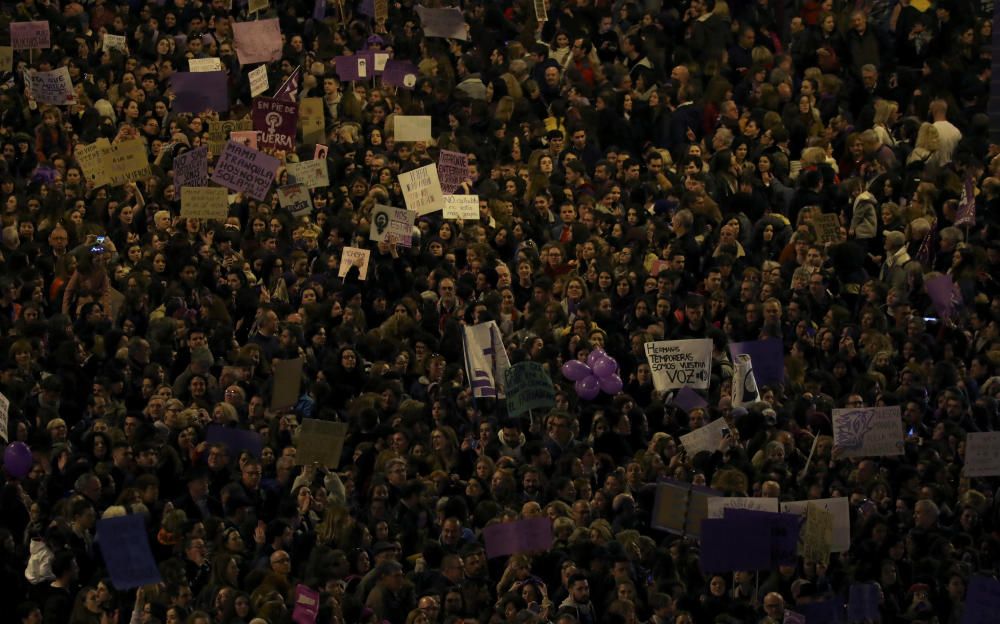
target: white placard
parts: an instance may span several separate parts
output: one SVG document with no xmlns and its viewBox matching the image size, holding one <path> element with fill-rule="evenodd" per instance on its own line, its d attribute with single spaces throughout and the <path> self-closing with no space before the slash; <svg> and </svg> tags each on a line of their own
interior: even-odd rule
<svg viewBox="0 0 1000 624">
<path fill-rule="evenodd" d="M 291 184 L 277 188 L 277 194 L 281 207 L 288 211 L 295 216 L 299 216 L 304 214 L 308 214 L 312 211 L 313 207 L 309 191 L 304 184 Z"/>
<path fill-rule="evenodd" d="M 478 195 L 444 195 L 444 206 L 443 215 L 445 219 L 471 220 L 478 220 L 480 216 L 479 211 L 479 199 Z"/>
<path fill-rule="evenodd" d="M 851 541 L 851 536 L 849 503 L 846 497 L 832 498 L 780 503 L 780 513 L 793 513 L 805 518 L 809 502 L 819 506 L 833 515 L 833 538 L 830 552 L 845 552 L 849 550 Z"/>
<path fill-rule="evenodd" d="M 396 142 L 407 142 L 430 141 L 432 138 L 431 125 L 431 116 L 415 116 L 393 115 L 393 135 Z"/>
<path fill-rule="evenodd" d="M 248 73 L 248 77 L 250 82 L 251 93 L 251 97 L 256 97 L 269 89 L 269 83 L 267 69 L 267 64 L 262 64 Z"/>
<path fill-rule="evenodd" d="M 645 343 L 645 352 L 652 372 L 655 388 L 661 392 L 687 386 L 696 389 L 708 389 L 711 375 L 713 343 L 711 339 L 691 339 L 689 340 L 661 341 Z"/>
<path fill-rule="evenodd" d="M 201 72 L 224 71 L 219 57 L 210 57 L 208 58 L 193 58 L 189 59 L 189 71 L 194 72 Z"/>
<path fill-rule="evenodd" d="M 967 434 L 965 454 L 964 474 L 969 477 L 981 477 L 1000 476 L 1000 432 L 971 432 Z"/>
<path fill-rule="evenodd" d="M 436 166 L 432 164 L 398 175 L 398 179 L 403 192 L 407 208 L 416 212 L 420 216 L 442 209 L 444 202 Z"/>
<path fill-rule="evenodd" d="M 899 405 L 890 407 L 833 409 L 834 447 L 842 458 L 890 456 L 903 454 L 904 435 Z"/>
<path fill-rule="evenodd" d="M 392 244 L 398 244 L 408 247 L 412 245 L 412 234 L 416 216 L 416 212 L 384 205 L 376 204 L 372 211 L 370 233 L 370 240 Z"/>
<path fill-rule="evenodd" d="M 712 497 L 708 499 L 708 518 L 723 518 L 725 509 L 736 509 L 779 513 L 779 502 L 777 498 L 769 497 Z"/>
<path fill-rule="evenodd" d="M 128 55 L 127 40 L 125 35 L 119 35 L 105 34 L 103 38 L 103 49 L 109 51 L 114 50 L 118 50 L 124 54 Z"/>
<path fill-rule="evenodd" d="M 358 266 L 360 273 L 359 279 L 363 281 L 367 279 L 367 276 L 371 253 L 371 250 L 352 247 L 345 247 L 339 265 L 339 277 L 344 278 L 352 266 Z"/>
<path fill-rule="evenodd" d="M 718 449 L 721 440 L 723 436 L 723 429 L 727 429 L 728 425 L 724 418 L 719 418 L 711 422 L 680 437 L 680 441 L 689 457 L 692 457 L 702 451 L 713 452 Z"/>
<path fill-rule="evenodd" d="M 51 71 L 42 72 L 32 69 L 28 69 L 28 77 L 30 86 L 31 96 L 38 103 L 57 105 L 70 105 L 76 103 L 76 98 L 68 68 L 64 66 Z"/>
<path fill-rule="evenodd" d="M 327 161 L 325 160 L 312 160 L 295 163 L 288 163 L 286 167 L 289 175 L 293 177 L 295 183 L 303 184 L 310 189 L 329 186 L 329 179 L 327 165 Z"/>
</svg>

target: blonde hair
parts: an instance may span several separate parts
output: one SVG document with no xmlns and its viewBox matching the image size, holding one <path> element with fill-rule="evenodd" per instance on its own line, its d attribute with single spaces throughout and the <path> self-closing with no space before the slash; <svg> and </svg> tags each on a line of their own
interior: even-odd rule
<svg viewBox="0 0 1000 624">
<path fill-rule="evenodd" d="M 894 101 L 883 99 L 877 99 L 874 105 L 874 116 L 873 120 L 875 125 L 887 125 L 891 119 L 892 115 L 898 111 L 898 104 Z"/>
</svg>

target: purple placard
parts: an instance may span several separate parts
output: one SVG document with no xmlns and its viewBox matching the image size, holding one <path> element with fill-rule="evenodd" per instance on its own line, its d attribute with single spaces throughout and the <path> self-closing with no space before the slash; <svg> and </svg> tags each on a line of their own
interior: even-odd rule
<svg viewBox="0 0 1000 624">
<path fill-rule="evenodd" d="M 685 386 L 678 391 L 670 402 L 689 414 L 694 409 L 707 407 L 708 403 L 700 394 L 690 387 Z"/>
<path fill-rule="evenodd" d="M 553 543 L 552 524 L 548 517 L 527 519 L 508 523 L 499 523 L 486 527 L 483 531 L 485 542 L 485 546 L 488 558 L 495 558 L 528 551 L 545 551 L 550 549 Z"/>
<path fill-rule="evenodd" d="M 263 97 L 258 97 L 253 100 L 252 114 L 253 128 L 259 132 L 258 145 L 261 149 L 277 149 L 291 152 L 295 149 L 295 141 L 298 116 L 298 103 Z"/>
<path fill-rule="evenodd" d="M 769 527 L 759 522 L 728 517 L 721 519 L 702 519 L 700 538 L 701 547 L 699 561 L 702 571 L 706 573 L 769 569 L 771 560 L 770 537 Z"/>
<path fill-rule="evenodd" d="M 315 591 L 308 587 L 302 584 L 298 584 L 296 588 L 294 607 L 292 614 L 292 620 L 297 624 L 314 624 L 317 618 L 319 606 L 320 596 L 319 592 Z"/>
<path fill-rule="evenodd" d="M 784 380 L 784 355 L 783 344 L 780 339 L 770 339 L 733 343 L 729 345 L 730 353 L 734 362 L 739 354 L 751 355 L 754 375 L 759 386 L 782 384 Z"/>
<path fill-rule="evenodd" d="M 172 111 L 179 113 L 201 113 L 206 111 L 221 112 L 228 111 L 229 107 L 227 75 L 222 71 L 212 71 L 210 72 L 175 72 L 170 78 L 170 83 L 176 97 L 172 104 Z"/>
<path fill-rule="evenodd" d="M 341 80 L 347 82 L 351 82 L 364 80 L 368 80 L 374 77 L 374 53 L 359 52 L 353 55 L 346 55 L 335 57 L 335 70 Z"/>
<path fill-rule="evenodd" d="M 12 49 L 16 51 L 21 50 L 42 49 L 51 47 L 49 22 L 45 21 L 33 21 L 29 22 L 10 22 L 10 37 Z"/>
<path fill-rule="evenodd" d="M 728 508 L 724 510 L 724 518 L 734 518 L 743 520 L 747 522 L 757 522 L 765 524 L 768 528 L 770 539 L 771 569 L 775 569 L 782 564 L 794 564 L 797 559 L 797 554 L 801 525 L 801 517 L 795 514 L 786 514 L 744 509 L 732 509 Z"/>
<path fill-rule="evenodd" d="M 796 608 L 805 618 L 807 624 L 840 624 L 845 622 L 845 612 L 844 605 L 841 598 L 835 597 L 822 602 L 815 602 L 807 604 L 797 605 Z"/>
<path fill-rule="evenodd" d="M 848 622 L 857 622 L 876 621 L 880 620 L 880 612 L 879 608 L 881 591 L 876 583 L 855 583 L 850 586 L 847 610 L 847 616 Z"/>
<path fill-rule="evenodd" d="M 925 282 L 925 286 L 928 293 L 939 316 L 944 319 L 950 318 L 954 313 L 957 305 L 961 303 L 961 292 L 956 287 L 951 276 L 946 274 L 942 274 Z"/>
<path fill-rule="evenodd" d="M 234 191 L 242 192 L 259 201 L 264 201 L 280 164 L 279 160 L 261 152 L 244 146 L 234 141 L 228 141 L 214 169 L 211 180 Z"/>
<path fill-rule="evenodd" d="M 235 458 L 237 454 L 244 450 L 248 451 L 255 457 L 260 457 L 263 446 L 263 441 L 257 432 L 214 424 L 208 427 L 206 434 L 206 441 L 210 444 L 221 443 L 227 447 L 231 456 Z"/>
<path fill-rule="evenodd" d="M 160 583 L 162 578 L 150 548 L 143 514 L 132 514 L 100 520 L 97 524 L 97 542 L 101 546 L 100 550 L 115 589 L 120 591 L 140 586 Z"/>
<path fill-rule="evenodd" d="M 409 61 L 396 60 L 390 59 L 386 63 L 382 77 L 382 83 L 390 85 L 410 89 L 414 89 L 419 74 L 419 70 L 416 65 Z"/>
<path fill-rule="evenodd" d="M 183 153 L 173 159 L 173 180 L 175 189 L 179 195 L 182 186 L 203 187 L 208 185 L 209 178 L 208 173 L 208 146 L 202 146 Z"/>
<path fill-rule="evenodd" d="M 468 155 L 461 152 L 441 149 L 440 151 L 438 165 L 437 163 L 439 179 L 443 194 L 453 194 L 463 181 L 469 178 Z"/>
<path fill-rule="evenodd" d="M 1000 581 L 984 575 L 975 575 L 970 580 L 968 584 L 964 611 L 961 624 L 994 624 L 1000 621 Z"/>
</svg>

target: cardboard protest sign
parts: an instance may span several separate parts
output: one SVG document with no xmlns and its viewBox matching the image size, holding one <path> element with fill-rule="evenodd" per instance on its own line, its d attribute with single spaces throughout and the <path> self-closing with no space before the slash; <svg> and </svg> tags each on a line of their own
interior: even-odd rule
<svg viewBox="0 0 1000 624">
<path fill-rule="evenodd" d="M 460 152 L 441 149 L 439 155 L 439 160 L 437 165 L 439 178 L 443 193 L 448 194 L 452 194 L 460 185 L 464 181 L 470 178 L 468 160 L 468 155 Z"/>
<path fill-rule="evenodd" d="M 840 457 L 872 457 L 898 455 L 903 454 L 904 436 L 903 425 L 899 406 L 883 407 L 834 409 L 832 414 L 834 434 L 834 448 L 839 449 Z"/>
<path fill-rule="evenodd" d="M 252 122 L 249 118 L 241 120 L 215 121 L 209 121 L 208 126 L 208 130 L 209 140 L 208 145 L 210 154 L 214 156 L 220 155 L 224 149 L 232 131 L 247 131 L 253 129 Z"/>
<path fill-rule="evenodd" d="M 777 498 L 767 497 L 718 497 L 710 500 L 708 504 L 708 517 L 713 519 L 722 518 L 726 510 L 751 510 L 774 513 L 778 513 L 779 509 L 779 502 Z"/>
<path fill-rule="evenodd" d="M 39 103 L 57 105 L 70 105 L 77 101 L 68 68 L 64 66 L 51 71 L 42 72 L 32 69 L 28 69 L 28 79 L 32 98 Z"/>
<path fill-rule="evenodd" d="M 0 46 L 0 72 L 10 72 L 13 68 L 13 48 L 9 46 Z"/>
<path fill-rule="evenodd" d="M 234 131 L 230 133 L 230 140 L 240 144 L 251 149 L 258 150 L 258 139 L 259 133 L 254 130 L 248 130 L 246 131 Z"/>
<path fill-rule="evenodd" d="M 320 602 L 320 594 L 307 586 L 302 584 L 297 584 L 294 600 L 294 606 L 291 617 L 294 624 L 315 624 L 318 614 Z"/>
<path fill-rule="evenodd" d="M 408 247 L 412 246 L 412 232 L 416 217 L 415 212 L 383 205 L 377 203 L 372 211 L 371 217 L 370 240 L 392 244 L 399 244 Z"/>
<path fill-rule="evenodd" d="M 373 59 L 374 67 L 376 74 L 380 74 L 384 72 L 386 64 L 389 60 L 389 53 L 373 51 L 371 53 Z"/>
<path fill-rule="evenodd" d="M 207 58 L 192 58 L 188 59 L 188 64 L 189 72 L 199 73 L 204 72 L 219 72 L 223 71 L 223 66 L 219 57 L 209 57 Z"/>
<path fill-rule="evenodd" d="M 417 116 L 393 115 L 393 136 L 397 142 L 407 142 L 428 141 L 432 140 L 431 123 L 431 116 Z"/>
<path fill-rule="evenodd" d="M 962 624 L 994 624 L 1000 620 L 1000 581 L 994 578 L 983 575 L 974 575 L 969 581 L 965 601 Z"/>
<path fill-rule="evenodd" d="M 50 27 L 48 21 L 33 21 L 29 22 L 10 22 L 10 39 L 12 50 L 22 50 L 43 49 L 51 47 L 50 38 Z"/>
<path fill-rule="evenodd" d="M 121 591 L 141 586 L 160 583 L 162 578 L 151 550 L 145 526 L 145 516 L 141 514 L 132 514 L 123 516 L 98 520 L 96 535 L 100 551 L 115 589 Z"/>
<path fill-rule="evenodd" d="M 487 557 L 491 559 L 524 552 L 539 551 L 548 551 L 551 547 L 553 542 L 552 523 L 548 517 L 519 520 L 512 522 L 501 522 L 490 525 L 483 529 Z"/>
<path fill-rule="evenodd" d="M 128 53 L 127 40 L 125 35 L 115 35 L 107 33 L 103 35 L 102 44 L 103 49 L 108 51 L 117 50 L 127 55 Z"/>
<path fill-rule="evenodd" d="M 232 23 L 233 36 L 239 63 L 243 65 L 258 63 L 269 63 L 281 59 L 282 42 L 278 18 Z"/>
<path fill-rule="evenodd" d="M 271 410 L 277 410 L 292 407 L 298 402 L 303 372 L 304 358 L 275 360 L 273 365 L 274 379 L 271 401 Z"/>
<path fill-rule="evenodd" d="M 728 425 L 723 417 L 715 420 L 708 423 L 703 426 L 684 435 L 680 436 L 679 440 L 682 445 L 689 456 L 692 457 L 698 453 L 704 451 L 711 453 L 717 450 L 723 437 L 723 430 L 727 429 Z"/>
<path fill-rule="evenodd" d="M 200 187 L 186 186 L 181 189 L 181 216 L 189 218 L 225 220 L 228 216 L 229 206 L 227 189 L 220 187 Z"/>
<path fill-rule="evenodd" d="M 342 278 L 346 277 L 348 272 L 352 266 L 359 266 L 359 279 L 363 281 L 367 279 L 368 270 L 371 254 L 371 250 L 352 247 L 345 247 L 343 251 L 339 266 L 339 271 L 338 276 Z"/>
<path fill-rule="evenodd" d="M 293 215 L 298 216 L 305 214 L 309 214 L 313 208 L 311 197 L 308 189 L 302 184 L 291 184 L 277 188 L 277 194 L 281 207 Z"/>
<path fill-rule="evenodd" d="M 436 165 L 430 164 L 398 175 L 398 180 L 402 189 L 407 208 L 416 212 L 420 216 L 442 209 L 444 204 L 443 196 L 437 174 Z"/>
<path fill-rule="evenodd" d="M 710 380 L 712 359 L 712 341 L 708 339 L 693 339 L 691 340 L 661 341 L 645 343 L 645 351 L 652 373 L 655 389 L 663 391 L 689 386 L 697 389 L 708 389 Z"/>
<path fill-rule="evenodd" d="M 833 533 L 831 545 L 831 552 L 845 552 L 849 550 L 851 539 L 849 502 L 846 497 L 819 499 L 807 501 L 782 502 L 779 509 L 783 513 L 790 513 L 805 517 L 807 512 L 807 506 L 811 503 L 831 513 L 833 522 Z"/>
<path fill-rule="evenodd" d="M 971 432 L 967 434 L 965 452 L 965 460 L 963 472 L 967 477 L 983 477 L 1000 476 L 1000 432 Z"/>
<path fill-rule="evenodd" d="M 340 464 L 343 448 L 348 432 L 348 423 L 327 421 L 316 419 L 304 419 L 299 429 L 296 444 L 297 451 L 295 459 L 297 465 L 306 465 L 317 463 L 331 469 L 336 469 Z"/>
<path fill-rule="evenodd" d="M 298 103 L 262 97 L 253 100 L 252 113 L 253 129 L 259 131 L 258 143 L 261 149 L 277 149 L 294 152 L 298 114 Z"/>
<path fill-rule="evenodd" d="M 769 568 L 774 569 L 783 564 L 789 564 L 793 565 L 797 562 L 800 531 L 800 518 L 793 514 L 785 514 L 747 509 L 726 509 L 723 518 L 747 522 L 759 522 L 768 526 L 770 555 Z M 713 498 L 709 502 L 717 500 Z"/>
<path fill-rule="evenodd" d="M 245 450 L 249 452 L 255 457 L 259 457 L 263 446 L 263 442 L 258 432 L 215 424 L 210 424 L 206 431 L 206 441 L 210 444 L 223 444 L 232 458 L 236 458 L 241 451 Z"/>
<path fill-rule="evenodd" d="M 480 219 L 479 206 L 479 195 L 443 195 L 444 203 L 443 215 L 445 219 L 468 220 L 474 221 Z"/>
<path fill-rule="evenodd" d="M 286 167 L 290 177 L 294 178 L 294 183 L 304 184 L 309 189 L 324 187 L 329 186 L 329 178 L 327 164 L 326 160 L 310 160 L 296 163 L 288 163 Z"/>
<path fill-rule="evenodd" d="M 847 621 L 852 624 L 856 623 L 875 622 L 881 619 L 879 607 L 881 590 L 876 583 L 852 583 L 849 589 L 847 612 Z"/>
<path fill-rule="evenodd" d="M 175 72 L 170 78 L 170 84 L 175 96 L 172 106 L 172 111 L 180 113 L 201 113 L 207 111 L 223 112 L 229 110 L 227 75 L 221 71 L 210 72 Z"/>
<path fill-rule="evenodd" d="M 311 97 L 309 98 L 303 98 L 300 103 L 300 109 L 299 124 L 302 134 L 302 142 L 306 144 L 317 144 L 326 142 L 325 127 L 324 104 L 322 98 Z"/>
<path fill-rule="evenodd" d="M 827 213 L 814 215 L 812 222 L 819 243 L 835 243 L 840 241 L 840 222 L 837 214 Z"/>
<path fill-rule="evenodd" d="M 414 8 L 420 17 L 421 27 L 425 36 L 430 37 L 439 37 L 457 39 L 464 41 L 468 39 L 468 28 L 461 10 L 457 8 L 449 8 L 433 9 L 419 5 Z"/>
<path fill-rule="evenodd" d="M 74 156 L 82 168 L 86 179 L 90 181 L 97 187 L 110 184 L 111 177 L 107 168 L 108 164 L 107 158 L 110 152 L 111 146 L 110 141 L 106 138 L 100 138 L 92 144 L 77 144 L 74 149 Z"/>
<path fill-rule="evenodd" d="M 236 192 L 242 192 L 259 201 L 264 201 L 279 165 L 278 159 L 258 151 L 243 146 L 233 141 L 228 141 L 212 174 L 211 180 Z"/>
<path fill-rule="evenodd" d="M 418 67 L 410 61 L 390 59 L 386 61 L 382 78 L 383 84 L 404 88 L 411 89 L 415 88 L 419 72 Z"/>
<path fill-rule="evenodd" d="M 10 403 L 8 398 L 0 392 L 0 436 L 5 442 L 9 442 L 9 409 Z"/>
<path fill-rule="evenodd" d="M 754 375 L 757 383 L 761 385 L 769 385 L 780 384 L 784 382 L 784 357 L 783 342 L 779 339 L 769 339 L 734 343 L 730 343 L 729 350 L 734 362 L 739 354 L 746 354 L 752 357 Z"/>
<path fill-rule="evenodd" d="M 516 417 L 535 409 L 549 409 L 555 406 L 555 389 L 552 381 L 541 363 L 529 361 L 524 361 L 513 365 L 505 371 L 506 406 L 509 416 Z"/>
<path fill-rule="evenodd" d="M 110 177 L 109 184 L 113 186 L 120 186 L 132 182 L 136 182 L 152 176 L 152 171 L 149 165 L 146 147 L 141 139 L 131 139 L 112 144 L 106 157 L 106 169 Z"/>
<path fill-rule="evenodd" d="M 251 95 L 254 98 L 268 90 L 269 84 L 267 69 L 267 65 L 261 65 L 248 73 L 248 77 L 250 85 Z"/>
<path fill-rule="evenodd" d="M 816 562 L 828 566 L 833 536 L 833 521 L 832 514 L 821 507 L 810 502 L 807 506 L 806 520 L 803 532 L 803 543 L 802 556 L 808 562 Z"/>
<path fill-rule="evenodd" d="M 721 496 L 721 493 L 709 488 L 694 486 L 689 483 L 666 479 L 658 483 L 650 523 L 650 527 L 679 535 L 688 535 L 696 538 L 701 535 L 701 524 L 708 516 L 708 502 L 711 498 Z"/>
<path fill-rule="evenodd" d="M 175 189 L 179 194 L 183 186 L 193 186 L 202 187 L 207 186 L 209 180 L 208 171 L 208 150 L 207 145 L 184 152 L 173 159 L 173 180 Z"/>
</svg>

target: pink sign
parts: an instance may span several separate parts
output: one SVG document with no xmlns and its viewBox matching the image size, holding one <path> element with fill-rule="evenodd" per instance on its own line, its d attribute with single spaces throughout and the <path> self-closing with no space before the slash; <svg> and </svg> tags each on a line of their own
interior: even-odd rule
<svg viewBox="0 0 1000 624">
<path fill-rule="evenodd" d="M 245 65 L 257 63 L 269 63 L 280 59 L 282 47 L 281 37 L 278 18 L 245 22 L 236 22 L 232 24 L 234 37 L 238 59 L 241 65 Z"/>
<path fill-rule="evenodd" d="M 32 22 L 10 22 L 10 37 L 13 50 L 25 50 L 51 48 L 50 37 L 50 30 L 48 21 L 34 21 Z"/>
<path fill-rule="evenodd" d="M 553 541 L 552 524 L 550 518 L 535 518 L 506 523 L 500 523 L 489 526 L 484 529 L 485 545 L 488 558 L 500 557 L 522 552 L 535 551 L 546 551 L 551 548 Z"/>
<path fill-rule="evenodd" d="M 315 624 L 318 613 L 320 596 L 319 593 L 304 585 L 298 584 L 296 588 L 295 601 L 291 619 L 297 624 Z"/>
</svg>

